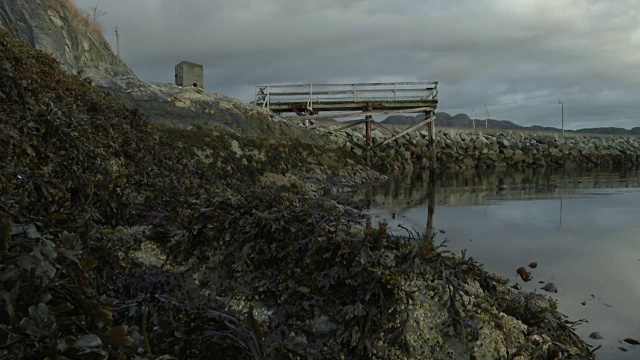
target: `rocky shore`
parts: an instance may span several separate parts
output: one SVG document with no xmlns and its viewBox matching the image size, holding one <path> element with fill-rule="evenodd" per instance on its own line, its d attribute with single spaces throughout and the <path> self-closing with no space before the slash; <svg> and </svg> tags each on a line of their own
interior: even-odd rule
<svg viewBox="0 0 640 360">
<path fill-rule="evenodd" d="M 590 135 L 571 135 L 563 136 L 558 133 L 539 133 L 512 131 L 502 132 L 498 130 L 489 132 L 462 130 L 447 128 L 436 128 L 436 168 L 450 170 L 500 168 L 544 168 L 585 169 L 614 166 L 619 167 L 632 166 L 640 164 L 640 138 L 636 136 Z M 422 130 L 411 133 L 386 146 L 372 152 L 371 157 L 374 164 L 382 169 L 397 172 L 404 172 L 432 168 L 427 130 Z M 339 136 L 331 135 L 322 127 L 316 127 L 313 131 L 320 133 L 327 133 L 338 145 L 343 146 L 357 155 L 364 152 Z M 364 145 L 364 130 L 357 128 L 353 128 L 343 132 L 345 137 Z M 375 145 L 391 135 L 376 128 L 372 133 L 372 142 Z"/>
<path fill-rule="evenodd" d="M 365 160 L 323 136 L 276 137 L 263 135 L 248 136 L 222 128 L 196 125 L 175 127 L 151 123 L 146 116 L 127 107 L 79 78 L 62 72 L 53 58 L 0 31 L 0 141 L 4 150 L 0 165 L 0 357 L 10 359 L 57 357 L 84 359 L 131 358 L 171 358 L 210 359 L 212 354 L 229 359 L 335 358 L 434 359 L 478 358 L 546 359 L 593 358 L 592 354 L 548 297 L 516 291 L 469 258 L 440 250 L 429 236 L 414 233 L 410 238 L 389 235 L 385 225 L 369 227 L 357 201 L 336 201 L 328 195 L 383 180 L 384 174 L 367 166 Z"/>
<path fill-rule="evenodd" d="M 299 128 L 259 107 L 204 90 L 143 82 L 111 52 L 96 23 L 66 0 L 10 0 L 0 3 L 0 8 L 0 55 L 0 181 L 0 359 L 74 358 L 81 359 L 210 359 L 281 359 L 285 358 L 430 359 L 590 359 L 594 356 L 550 298 L 516 290 L 469 258 L 441 250 L 431 237 L 419 233 L 404 237 L 390 235 L 383 223 L 378 229 L 367 225 L 363 202 L 331 196 L 382 181 L 390 174 L 433 167 L 424 132 L 416 132 L 372 154 L 368 162 L 356 148 L 322 131 Z M 632 152 L 605 138 L 576 147 L 567 138 L 550 141 L 513 134 L 470 134 L 438 129 L 437 166 L 441 168 L 565 166 L 594 163 L 583 155 L 595 148 L 595 163 L 625 163 Z M 346 135 L 362 143 L 361 135 L 352 131 Z M 381 133 L 374 131 L 374 143 L 381 141 Z M 633 138 L 623 145 L 638 147 Z"/>
</svg>

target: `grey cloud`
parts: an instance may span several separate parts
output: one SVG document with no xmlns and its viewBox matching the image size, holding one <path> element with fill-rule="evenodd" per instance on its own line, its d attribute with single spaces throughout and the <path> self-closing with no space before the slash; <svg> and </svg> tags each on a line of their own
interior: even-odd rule
<svg viewBox="0 0 640 360">
<path fill-rule="evenodd" d="M 251 100 L 254 85 L 265 83 L 344 82 L 353 81 L 436 80 L 441 82 L 440 111 L 471 113 L 471 108 L 484 117 L 484 104 L 488 106 L 493 118 L 508 119 L 524 125 L 558 125 L 558 98 L 564 101 L 567 128 L 594 126 L 639 126 L 635 97 L 640 91 L 640 9 L 634 0 L 616 0 L 605 2 L 594 0 L 483 0 L 435 1 L 333 0 L 318 1 L 284 0 L 220 0 L 214 1 L 176 0 L 112 0 L 98 3 L 108 14 L 101 19 L 110 42 L 115 43 L 111 29 L 117 24 L 120 28 L 122 57 L 143 80 L 173 81 L 173 65 L 184 59 L 204 64 L 207 89 L 247 100 Z M 96 4 L 95 0 L 76 0 L 79 6 L 86 9 Z"/>
</svg>

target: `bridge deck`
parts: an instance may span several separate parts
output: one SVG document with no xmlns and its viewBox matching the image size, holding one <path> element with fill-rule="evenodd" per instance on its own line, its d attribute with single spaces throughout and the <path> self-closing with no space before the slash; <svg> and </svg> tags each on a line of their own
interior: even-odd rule
<svg viewBox="0 0 640 360">
<path fill-rule="evenodd" d="M 300 114 L 316 114 L 321 111 L 337 112 L 346 111 L 398 110 L 399 111 L 420 108 L 437 108 L 438 82 L 396 82 L 394 83 L 367 83 L 345 84 L 320 84 L 257 86 L 255 93 L 255 103 L 278 113 L 292 112 Z"/>
</svg>

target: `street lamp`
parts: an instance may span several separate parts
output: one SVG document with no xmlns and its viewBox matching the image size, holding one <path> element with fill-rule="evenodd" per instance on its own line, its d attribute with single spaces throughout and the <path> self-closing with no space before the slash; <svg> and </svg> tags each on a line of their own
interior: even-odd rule
<svg viewBox="0 0 640 360">
<path fill-rule="evenodd" d="M 562 137 L 564 137 L 564 103 L 563 101 L 559 101 L 557 102 L 561 104 L 562 118 L 561 123 Z"/>
</svg>

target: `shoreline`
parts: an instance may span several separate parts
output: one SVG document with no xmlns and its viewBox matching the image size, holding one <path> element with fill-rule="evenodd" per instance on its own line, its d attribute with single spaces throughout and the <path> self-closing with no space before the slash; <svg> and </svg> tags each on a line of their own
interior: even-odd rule
<svg viewBox="0 0 640 360">
<path fill-rule="evenodd" d="M 87 352 L 101 358 L 166 355 L 203 360 L 214 353 L 226 358 L 271 358 L 285 356 L 383 358 L 403 359 L 418 356 L 446 359 L 471 354 L 481 359 L 520 355 L 527 358 L 592 356 L 586 344 L 578 339 L 550 299 L 533 294 L 519 295 L 471 259 L 436 250 L 430 239 L 390 236 L 385 228 L 362 227 L 360 210 L 329 199 L 331 193 L 379 181 L 385 176 L 328 139 L 308 141 L 295 137 L 243 136 L 231 131 L 198 127 L 176 128 L 152 124 L 148 118 L 81 80 L 60 71 L 57 61 L 0 31 L 0 85 L 8 101 L 1 103 L 0 143 L 6 144 L 8 162 L 0 170 L 1 284 L 10 310 L 2 319 L 5 331 L 0 356 L 41 358 L 52 355 L 73 358 Z"/>
</svg>

